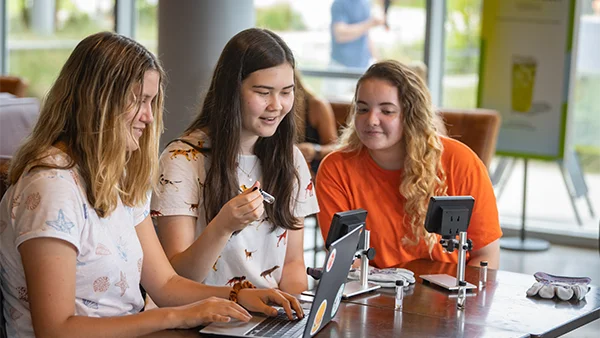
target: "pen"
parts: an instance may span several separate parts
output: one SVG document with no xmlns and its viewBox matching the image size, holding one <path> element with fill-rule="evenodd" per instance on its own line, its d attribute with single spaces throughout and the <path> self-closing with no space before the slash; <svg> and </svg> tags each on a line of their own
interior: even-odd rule
<svg viewBox="0 0 600 338">
<path fill-rule="evenodd" d="M 260 189 L 258 189 L 262 196 L 265 202 L 269 204 L 273 204 L 275 200 L 275 197 L 270 194 L 259 188 Z M 248 188 L 244 185 L 242 185 L 240 189 L 239 187 L 239 192 L 241 193 Z"/>
</svg>

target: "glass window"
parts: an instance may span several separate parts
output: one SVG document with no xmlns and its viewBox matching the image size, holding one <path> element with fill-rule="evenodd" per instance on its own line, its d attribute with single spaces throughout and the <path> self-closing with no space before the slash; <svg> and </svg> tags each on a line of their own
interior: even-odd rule
<svg viewBox="0 0 600 338">
<path fill-rule="evenodd" d="M 136 0 L 135 7 L 136 5 L 136 16 L 135 39 L 138 41 L 151 51 L 156 54 L 158 46 L 158 16 L 157 12 L 158 8 L 158 0 Z"/>
<path fill-rule="evenodd" d="M 447 0 L 445 48 L 444 70 L 442 94 L 442 106 L 454 108 L 472 108 L 476 107 L 480 50 L 481 8 L 483 0 Z"/>
<path fill-rule="evenodd" d="M 334 78 L 332 73 L 311 73 L 311 77 L 306 82 L 316 92 L 330 98 L 348 101 L 352 97 L 357 77 L 374 61 L 382 59 L 396 59 L 406 62 L 423 61 L 426 16 L 425 0 L 395 1 L 373 0 L 308 0 L 302 1 L 280 0 L 255 0 L 256 18 L 256 26 L 272 30 L 281 36 L 293 51 L 301 70 L 326 71 L 342 73 L 355 73 L 355 79 Z M 339 28 L 336 32 L 337 40 L 344 43 L 336 44 L 332 27 L 332 16 L 336 22 L 342 22 L 348 25 L 368 22 L 372 22 L 372 27 L 364 31 L 368 37 L 363 39 L 363 35 L 355 36 Z"/>
<path fill-rule="evenodd" d="M 114 30 L 114 1 L 108 0 L 78 0 L 32 1 L 10 0 L 7 3 L 8 31 L 7 39 L 8 59 L 8 74 L 24 78 L 29 84 L 27 95 L 42 98 L 45 94 L 55 79 L 60 69 L 77 43 L 87 35 L 100 31 Z"/>
<path fill-rule="evenodd" d="M 573 104 L 573 136 L 572 140 L 576 150 L 579 155 L 584 172 L 589 175 L 588 184 L 596 181 L 596 177 L 600 177 L 600 138 L 598 134 L 600 127 L 600 81 L 600 50 L 598 46 L 600 42 L 600 0 L 583 1 L 582 12 L 580 21 L 576 71 Z M 592 186 L 591 190 L 597 191 L 600 187 Z"/>
</svg>

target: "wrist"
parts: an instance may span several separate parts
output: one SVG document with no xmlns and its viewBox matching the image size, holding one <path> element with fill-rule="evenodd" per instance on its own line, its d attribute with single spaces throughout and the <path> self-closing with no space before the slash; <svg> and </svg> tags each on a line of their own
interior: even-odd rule
<svg viewBox="0 0 600 338">
<path fill-rule="evenodd" d="M 237 282 L 234 284 L 230 292 L 229 296 L 229 300 L 238 303 L 239 297 L 239 293 L 244 289 L 252 289 L 256 287 L 250 282 L 246 280 L 242 280 L 244 281 Z"/>
<path fill-rule="evenodd" d="M 222 237 L 230 238 L 234 231 L 230 229 L 229 223 L 227 220 L 223 221 L 222 222 L 220 213 L 209 223 L 209 227 L 211 228 L 216 232 L 217 236 Z"/>
<path fill-rule="evenodd" d="M 320 159 L 321 157 L 322 148 L 320 144 L 313 143 L 313 148 L 315 153 L 314 158 L 316 159 Z"/>
<path fill-rule="evenodd" d="M 180 327 L 179 318 L 179 317 L 176 313 L 176 309 L 174 308 L 158 308 L 150 311 L 157 311 L 163 312 L 159 315 L 161 319 L 162 317 L 164 326 L 168 329 L 174 329 Z"/>
</svg>

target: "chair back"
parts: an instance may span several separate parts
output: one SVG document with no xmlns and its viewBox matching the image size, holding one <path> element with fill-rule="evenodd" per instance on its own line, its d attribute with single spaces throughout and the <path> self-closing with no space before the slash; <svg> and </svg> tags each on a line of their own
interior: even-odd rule
<svg viewBox="0 0 600 338">
<path fill-rule="evenodd" d="M 444 120 L 447 132 L 447 136 L 459 140 L 473 150 L 489 170 L 491 162 L 496 150 L 496 146 L 501 119 L 499 113 L 495 110 L 476 108 L 478 109 L 452 109 L 442 108 L 437 111 Z"/>
<path fill-rule="evenodd" d="M 18 77 L 12 76 L 0 76 L 0 92 L 5 92 L 10 93 L 18 97 L 23 97 L 25 96 L 28 85 L 24 80 Z"/>
</svg>

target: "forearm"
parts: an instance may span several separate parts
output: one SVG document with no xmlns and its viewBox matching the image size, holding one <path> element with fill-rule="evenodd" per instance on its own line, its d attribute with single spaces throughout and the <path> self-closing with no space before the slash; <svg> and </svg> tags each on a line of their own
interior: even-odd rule
<svg viewBox="0 0 600 338">
<path fill-rule="evenodd" d="M 334 151 L 337 147 L 337 143 L 335 142 L 334 142 L 324 145 L 321 146 L 320 158 L 318 159 L 322 159 L 330 153 Z"/>
<path fill-rule="evenodd" d="M 61 324 L 51 329 L 41 328 L 34 318 L 34 330 L 37 337 L 61 337 L 59 338 L 81 337 L 84 331 L 87 338 L 104 337 L 135 337 L 166 329 L 177 328 L 179 324 L 176 317 L 171 309 L 153 309 L 155 310 L 145 311 L 138 314 L 124 316 L 99 318 L 83 316 L 71 316 Z"/>
<path fill-rule="evenodd" d="M 214 219 L 207 227 L 203 233 L 184 251 L 171 257 L 170 262 L 178 274 L 182 276 L 196 281 L 201 282 L 205 279 L 217 260 L 220 254 L 230 238 L 231 234 L 221 230 L 220 224 L 213 224 Z"/>
<path fill-rule="evenodd" d="M 179 306 L 202 300 L 213 296 L 225 299 L 229 299 L 230 287 L 224 287 L 208 286 L 177 275 L 173 275 L 156 294 L 149 294 L 159 307 L 168 307 Z"/>
<path fill-rule="evenodd" d="M 350 42 L 357 39 L 363 35 L 371 28 L 374 26 L 374 21 L 370 19 L 359 23 L 353 24 L 338 23 L 334 25 L 334 37 L 337 43 L 345 43 Z"/>
<path fill-rule="evenodd" d="M 303 260 L 302 261 L 298 261 L 286 263 L 282 272 L 282 277 L 279 284 L 279 289 L 285 292 L 292 294 L 299 294 L 304 291 L 308 289 L 308 283 L 306 271 L 306 267 Z"/>
<path fill-rule="evenodd" d="M 487 261 L 490 269 L 499 269 L 499 259 L 500 253 L 499 240 L 497 240 L 480 249 L 472 251 L 469 260 L 467 264 L 471 266 L 475 266 L 479 267 L 480 261 Z"/>
</svg>

